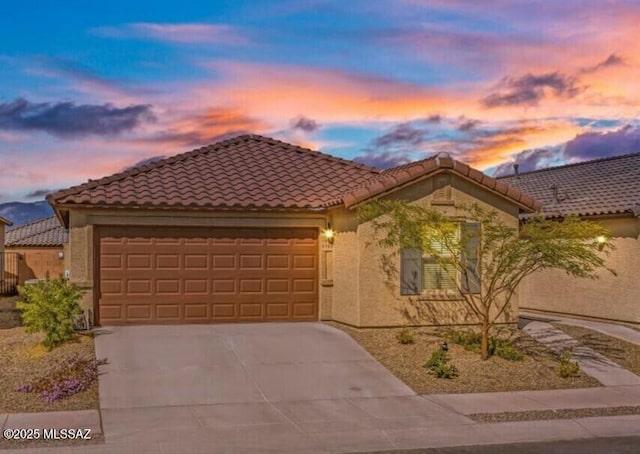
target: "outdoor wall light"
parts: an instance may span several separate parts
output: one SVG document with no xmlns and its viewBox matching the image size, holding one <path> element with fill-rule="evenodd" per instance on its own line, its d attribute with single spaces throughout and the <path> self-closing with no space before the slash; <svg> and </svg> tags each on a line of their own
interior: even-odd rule
<svg viewBox="0 0 640 454">
<path fill-rule="evenodd" d="M 58 257 L 59 259 L 63 259 L 64 257 L 64 253 L 63 251 L 59 251 L 58 253 Z"/>
<path fill-rule="evenodd" d="M 331 229 L 331 225 L 329 223 L 327 229 L 324 230 L 323 234 L 325 238 L 328 242 L 329 244 L 333 244 L 333 243 L 335 236 L 335 232 Z"/>
<path fill-rule="evenodd" d="M 602 251 L 606 242 L 607 242 L 607 238 L 604 236 L 602 235 L 595 238 L 598 243 L 598 247 L 600 251 Z"/>
</svg>

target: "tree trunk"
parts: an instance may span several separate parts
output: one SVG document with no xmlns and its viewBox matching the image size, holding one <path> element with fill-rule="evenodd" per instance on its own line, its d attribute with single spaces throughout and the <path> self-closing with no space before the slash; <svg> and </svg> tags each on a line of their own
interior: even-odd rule
<svg viewBox="0 0 640 454">
<path fill-rule="evenodd" d="M 482 360 L 487 360 L 489 356 L 488 350 L 489 338 L 489 326 L 488 322 L 483 320 L 481 330 L 481 356 Z"/>
</svg>

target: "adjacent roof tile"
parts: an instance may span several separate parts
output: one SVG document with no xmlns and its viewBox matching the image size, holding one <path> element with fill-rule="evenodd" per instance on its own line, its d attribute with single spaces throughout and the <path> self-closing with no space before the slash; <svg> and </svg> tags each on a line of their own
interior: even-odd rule
<svg viewBox="0 0 640 454">
<path fill-rule="evenodd" d="M 584 216 L 629 213 L 640 214 L 640 153 L 637 153 L 538 170 L 500 178 L 501 181 L 519 189 L 526 194 L 542 202 L 542 212 L 549 217 L 557 217 L 571 214 Z"/>
<path fill-rule="evenodd" d="M 5 238 L 5 247 L 39 247 L 60 246 L 68 241 L 68 232 L 60 223 L 57 217 L 53 216 L 8 229 Z"/>
</svg>

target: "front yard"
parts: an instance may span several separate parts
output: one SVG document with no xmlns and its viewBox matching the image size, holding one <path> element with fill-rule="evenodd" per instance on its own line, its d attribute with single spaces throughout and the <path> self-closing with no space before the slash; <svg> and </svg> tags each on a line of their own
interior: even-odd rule
<svg viewBox="0 0 640 454">
<path fill-rule="evenodd" d="M 17 392 L 19 386 L 29 382 L 58 367 L 67 360 L 73 358 L 84 358 L 90 360 L 95 358 L 93 339 L 90 335 L 77 335 L 75 339 L 49 351 L 42 345 L 43 335 L 39 333 L 29 334 L 19 325 L 20 317 L 14 308 L 17 297 L 0 298 L 0 365 L 0 381 L 1 385 L 0 400 L 0 413 L 11 413 L 99 409 L 97 381 L 93 382 L 88 389 L 69 397 L 48 404 L 36 393 Z"/>
<path fill-rule="evenodd" d="M 404 345 L 399 343 L 396 337 L 400 329 L 356 329 L 337 324 L 332 325 L 345 331 L 373 356 L 418 394 L 451 393 L 468 393 L 596 387 L 601 385 L 598 381 L 581 372 L 576 377 L 562 378 L 558 375 L 559 359 L 544 347 L 523 333 L 518 333 L 512 342 L 525 354 L 521 361 L 511 361 L 495 356 L 483 362 L 478 353 L 469 351 L 459 345 L 449 342 L 448 351 L 451 362 L 458 370 L 458 376 L 450 379 L 437 378 L 428 372 L 424 366 L 434 351 L 439 350 L 444 340 L 444 332 L 428 328 L 414 329 L 415 335 L 414 343 Z"/>
</svg>

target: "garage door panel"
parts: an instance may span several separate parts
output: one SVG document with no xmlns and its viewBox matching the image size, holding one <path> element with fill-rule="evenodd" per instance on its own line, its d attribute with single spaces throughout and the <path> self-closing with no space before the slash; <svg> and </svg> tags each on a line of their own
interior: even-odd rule
<svg viewBox="0 0 640 454">
<path fill-rule="evenodd" d="M 160 305 L 155 305 L 155 317 L 159 320 L 174 320 L 178 321 L 181 317 L 181 305 L 175 304 L 162 304 Z"/>
<path fill-rule="evenodd" d="M 200 303 L 192 303 L 184 305 L 184 319 L 189 321 L 204 320 L 209 320 L 209 304 L 205 302 Z"/>
<path fill-rule="evenodd" d="M 216 303 L 211 305 L 212 313 L 212 320 L 237 320 L 237 305 L 234 303 L 228 302 L 230 303 Z"/>
<path fill-rule="evenodd" d="M 126 316 L 128 319 L 147 320 L 152 320 L 152 304 L 128 304 L 125 309 Z"/>
<path fill-rule="evenodd" d="M 104 227 L 100 229 L 99 256 L 100 295 L 98 300 L 100 320 L 103 324 L 138 323 L 232 322 L 282 320 L 318 320 L 318 252 L 317 231 L 313 229 L 260 229 L 192 228 Z"/>
</svg>

